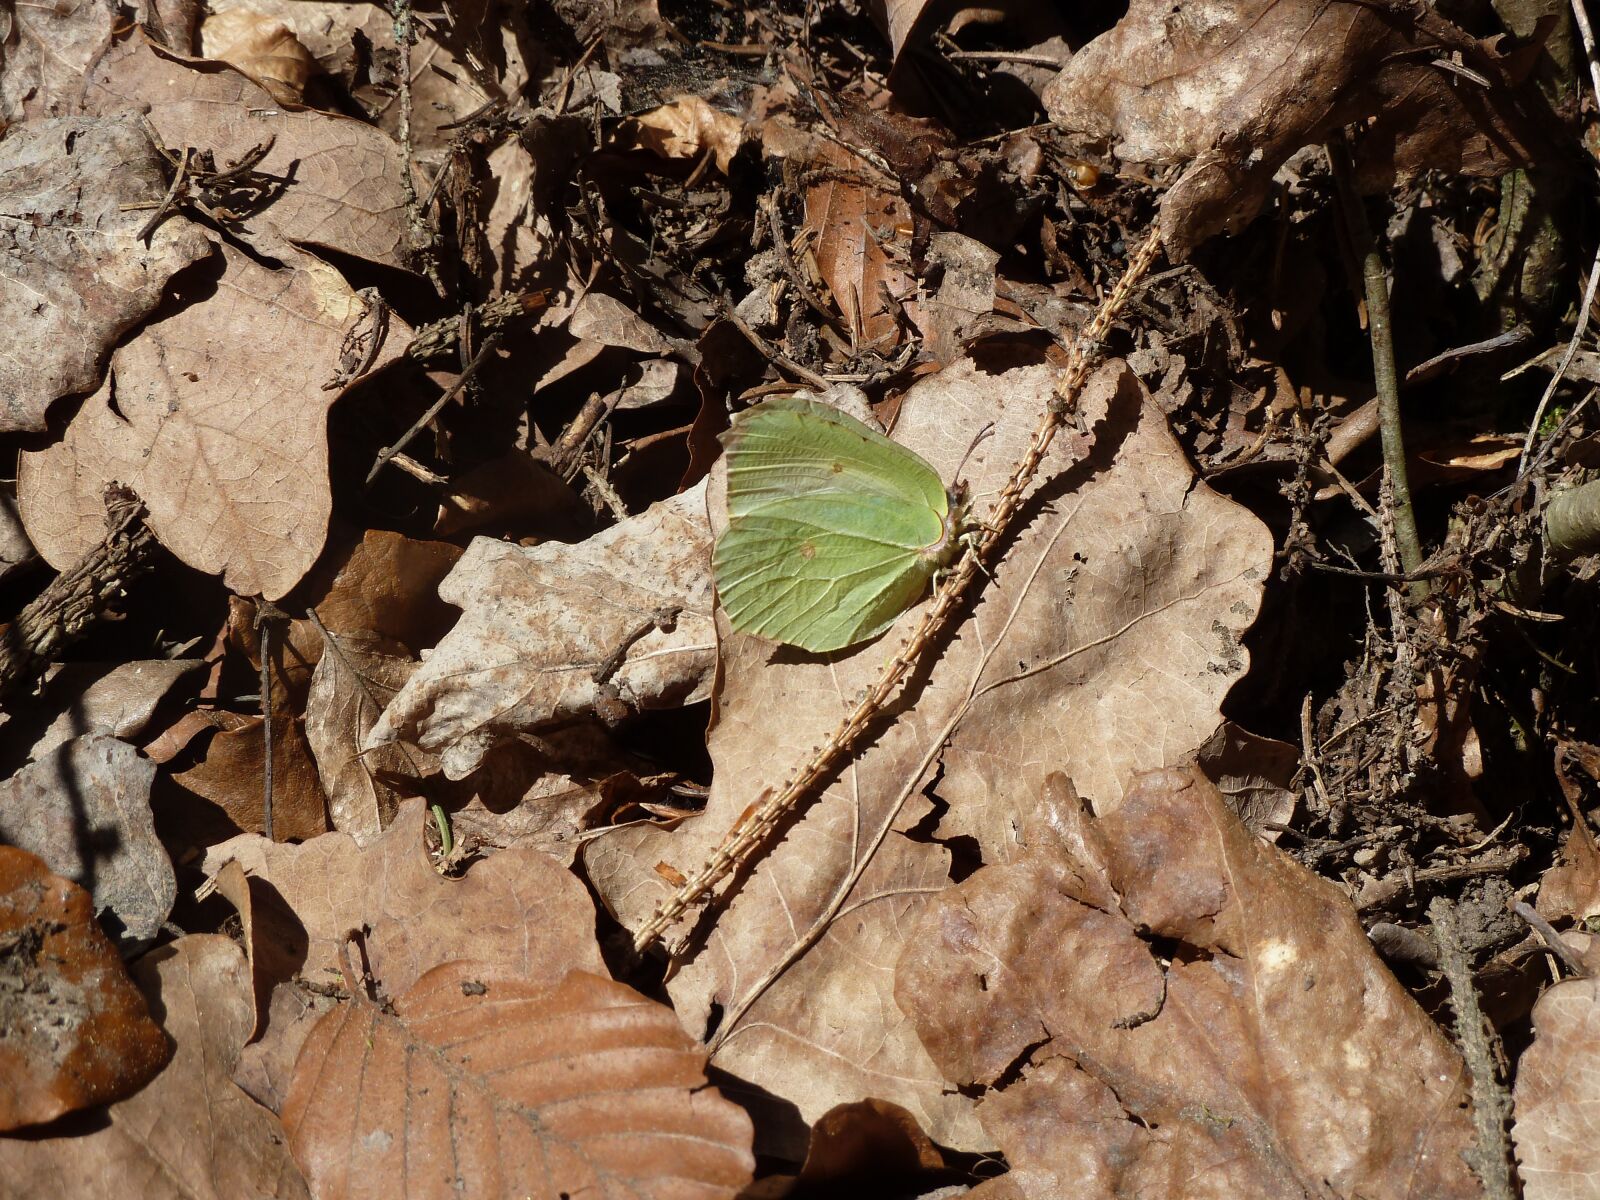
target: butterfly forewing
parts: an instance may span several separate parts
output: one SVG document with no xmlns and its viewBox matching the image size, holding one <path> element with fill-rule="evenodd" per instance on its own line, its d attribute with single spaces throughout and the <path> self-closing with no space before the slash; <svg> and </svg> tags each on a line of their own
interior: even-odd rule
<svg viewBox="0 0 1600 1200">
<path fill-rule="evenodd" d="M 796 397 L 774 398 L 739 415 L 723 440 L 728 449 L 728 505 L 731 518 L 756 510 L 767 501 L 823 492 L 873 493 L 943 514 L 948 502 L 937 472 L 918 455 L 830 406 Z"/>
</svg>

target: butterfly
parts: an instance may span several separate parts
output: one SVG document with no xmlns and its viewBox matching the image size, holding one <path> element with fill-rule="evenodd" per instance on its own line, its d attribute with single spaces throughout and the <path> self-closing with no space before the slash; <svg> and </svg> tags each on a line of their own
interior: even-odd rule
<svg viewBox="0 0 1600 1200">
<path fill-rule="evenodd" d="M 797 395 L 768 399 L 738 414 L 722 438 L 726 456 L 728 525 L 713 551 L 713 571 L 721 603 L 733 628 L 822 654 L 877 637 L 924 594 L 931 580 L 952 561 L 961 543 L 966 517 L 963 489 L 947 490 L 936 470 L 920 456 L 829 405 Z"/>
</svg>

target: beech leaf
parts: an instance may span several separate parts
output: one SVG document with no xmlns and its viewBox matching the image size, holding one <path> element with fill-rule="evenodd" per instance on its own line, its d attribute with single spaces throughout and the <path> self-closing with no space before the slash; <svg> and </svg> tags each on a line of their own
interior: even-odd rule
<svg viewBox="0 0 1600 1200">
<path fill-rule="evenodd" d="M 321 1200 L 370 1195 L 422 1196 L 442 1190 L 475 1197 L 538 1200 L 587 1195 L 621 1195 L 668 1200 L 734 1197 L 753 1175 L 750 1118 L 706 1084 L 704 1051 L 685 1033 L 672 1012 L 624 985 L 575 971 L 553 989 L 489 972 L 470 962 L 454 962 L 433 968 L 393 1004 L 392 1014 L 365 1000 L 345 1004 L 322 1018 L 302 1049 L 283 1112 L 292 1150 Z"/>
</svg>

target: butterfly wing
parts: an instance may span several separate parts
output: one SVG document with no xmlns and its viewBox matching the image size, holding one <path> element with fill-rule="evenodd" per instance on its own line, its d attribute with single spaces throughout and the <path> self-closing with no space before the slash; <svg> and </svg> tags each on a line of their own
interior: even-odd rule
<svg viewBox="0 0 1600 1200">
<path fill-rule="evenodd" d="M 943 515 L 949 505 L 938 472 L 920 456 L 838 410 L 815 401 L 793 396 L 772 398 L 738 415 L 722 440 L 727 449 L 729 516 L 736 517 L 759 510 L 767 503 L 801 495 L 873 493 Z"/>
<path fill-rule="evenodd" d="M 769 401 L 742 414 L 727 438 L 730 524 L 714 551 L 713 566 L 723 606 L 735 628 L 819 653 L 834 650 L 877 636 L 922 594 L 942 558 L 932 551 L 943 543 L 950 504 L 937 474 L 923 459 L 835 410 L 808 400 Z"/>
</svg>

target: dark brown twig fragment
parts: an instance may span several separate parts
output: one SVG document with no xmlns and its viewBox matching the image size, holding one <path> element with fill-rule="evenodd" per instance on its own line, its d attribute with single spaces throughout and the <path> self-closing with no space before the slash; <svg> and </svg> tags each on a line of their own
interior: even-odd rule
<svg viewBox="0 0 1600 1200">
<path fill-rule="evenodd" d="M 41 594 L 23 608 L 14 621 L 0 632 L 0 696 L 39 678 L 45 665 L 57 658 L 64 647 L 84 635 L 97 621 L 115 619 L 114 605 L 132 581 L 149 569 L 155 540 L 143 522 L 144 505 L 130 490 L 114 485 L 106 492 L 107 534 L 103 543 L 50 583 Z"/>
<path fill-rule="evenodd" d="M 1493 1035 L 1480 1007 L 1468 957 L 1461 943 L 1452 902 L 1440 896 L 1430 903 L 1428 911 L 1436 936 L 1441 965 L 1449 985 L 1457 1039 L 1470 1075 L 1477 1144 L 1463 1154 L 1480 1180 L 1487 1200 L 1514 1200 L 1506 1126 L 1510 1108 L 1510 1099 L 1498 1076 Z"/>
</svg>

